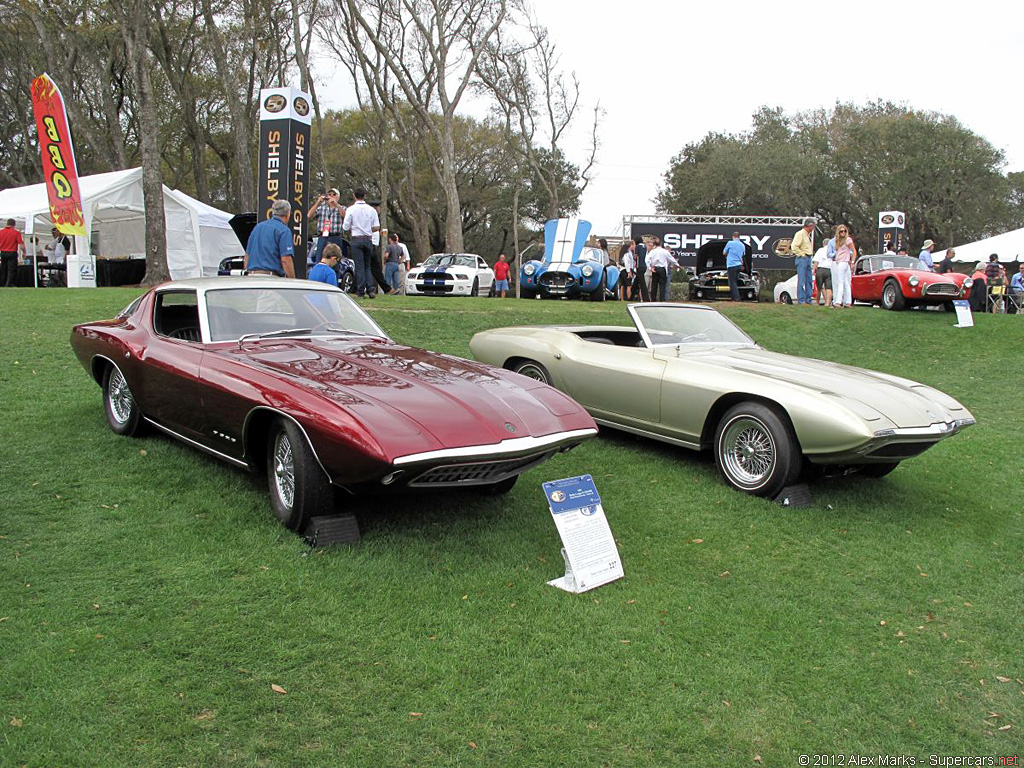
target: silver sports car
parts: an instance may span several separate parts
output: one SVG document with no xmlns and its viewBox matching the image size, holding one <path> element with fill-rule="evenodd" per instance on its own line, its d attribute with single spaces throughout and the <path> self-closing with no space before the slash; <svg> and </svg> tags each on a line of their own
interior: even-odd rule
<svg viewBox="0 0 1024 768">
<path fill-rule="evenodd" d="M 598 423 L 695 450 L 711 448 L 722 476 L 735 489 L 772 498 L 799 476 L 804 460 L 841 471 L 854 466 L 874 478 L 890 473 L 898 464 L 976 422 L 966 408 L 954 399 L 930 387 L 894 376 L 833 363 L 773 353 L 760 347 L 740 329 L 710 306 L 649 303 L 628 306 L 635 328 L 616 326 L 549 326 L 497 328 L 476 334 L 469 344 L 475 358 L 554 385 L 580 402 Z"/>
</svg>

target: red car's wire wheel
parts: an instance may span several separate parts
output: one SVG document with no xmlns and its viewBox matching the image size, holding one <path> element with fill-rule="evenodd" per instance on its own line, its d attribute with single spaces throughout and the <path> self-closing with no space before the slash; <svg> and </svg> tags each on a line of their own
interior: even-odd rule
<svg viewBox="0 0 1024 768">
<path fill-rule="evenodd" d="M 289 509 L 294 506 L 295 488 L 295 478 L 294 455 L 290 439 L 287 433 L 282 430 L 276 437 L 273 450 L 273 464 L 272 469 L 275 486 L 281 501 Z"/>
</svg>

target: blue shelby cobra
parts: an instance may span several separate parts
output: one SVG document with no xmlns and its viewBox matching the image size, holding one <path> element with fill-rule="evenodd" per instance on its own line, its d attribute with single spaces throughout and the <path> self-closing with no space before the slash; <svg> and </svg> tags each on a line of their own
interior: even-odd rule
<svg viewBox="0 0 1024 768">
<path fill-rule="evenodd" d="M 591 229 L 591 223 L 582 219 L 564 218 L 549 220 L 545 226 L 545 252 L 542 260 L 531 260 L 522 265 L 520 271 L 521 297 L 526 298 L 569 298 L 586 296 L 595 301 L 602 301 L 607 297 L 614 299 L 618 298 L 619 267 L 603 263 L 604 251 L 585 245 Z"/>
</svg>

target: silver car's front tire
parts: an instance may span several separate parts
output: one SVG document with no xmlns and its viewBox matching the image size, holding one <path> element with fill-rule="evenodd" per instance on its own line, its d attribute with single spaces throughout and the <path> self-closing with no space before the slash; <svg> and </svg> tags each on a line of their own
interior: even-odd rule
<svg viewBox="0 0 1024 768">
<path fill-rule="evenodd" d="M 511 367 L 513 371 L 527 377 L 549 385 L 551 384 L 551 377 L 547 370 L 543 365 L 531 360 L 523 360 Z"/>
<path fill-rule="evenodd" d="M 725 480 L 735 489 L 759 496 L 774 497 L 797 477 L 801 464 L 801 456 L 797 443 L 785 421 L 772 409 L 760 403 L 747 402 L 734 406 L 724 416 L 717 427 L 714 447 L 716 464 Z"/>
</svg>

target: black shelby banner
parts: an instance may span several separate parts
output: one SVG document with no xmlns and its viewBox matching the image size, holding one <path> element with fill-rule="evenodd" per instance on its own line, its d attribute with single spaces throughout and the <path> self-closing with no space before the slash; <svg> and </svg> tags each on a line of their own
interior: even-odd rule
<svg viewBox="0 0 1024 768">
<path fill-rule="evenodd" d="M 631 236 L 657 236 L 678 260 L 681 266 L 695 267 L 697 253 L 703 246 L 720 241 L 729 241 L 734 231 L 739 233 L 742 241 L 750 245 L 754 270 L 769 269 L 796 270 L 790 248 L 792 238 L 800 228 L 799 218 L 794 217 L 794 223 L 786 224 L 737 221 L 724 218 L 722 222 L 680 223 L 652 222 L 631 222 Z M 815 234 L 815 248 L 819 246 L 817 232 Z M 701 217 L 709 220 L 716 217 Z"/>
<path fill-rule="evenodd" d="M 292 206 L 289 224 L 293 235 L 295 273 L 298 279 L 306 276 L 307 211 L 310 153 L 311 100 L 309 95 L 297 89 L 286 87 L 261 90 L 259 173 L 260 184 L 257 217 L 261 221 L 270 217 L 272 204 L 278 199 L 288 199 Z"/>
<path fill-rule="evenodd" d="M 878 253 L 884 253 L 888 250 L 897 253 L 903 248 L 907 247 L 905 235 L 905 213 L 897 211 L 884 211 L 879 213 L 878 240 Z"/>
</svg>

